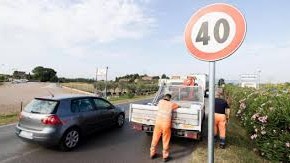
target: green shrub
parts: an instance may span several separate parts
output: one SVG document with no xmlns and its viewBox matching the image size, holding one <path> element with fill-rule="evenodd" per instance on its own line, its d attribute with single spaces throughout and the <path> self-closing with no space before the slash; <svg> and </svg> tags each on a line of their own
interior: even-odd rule
<svg viewBox="0 0 290 163">
<path fill-rule="evenodd" d="M 127 97 L 131 99 L 132 98 L 135 96 L 134 93 L 129 92 L 127 95 Z"/>
<path fill-rule="evenodd" d="M 260 155 L 270 160 L 288 162 L 290 161 L 290 94 L 289 88 L 279 85 L 277 86 L 268 86 L 264 88 L 259 90 L 229 86 L 225 87 L 225 94 L 229 99 L 233 111 L 247 131 L 249 135 L 249 137 L 253 142 L 257 149 Z"/>
</svg>

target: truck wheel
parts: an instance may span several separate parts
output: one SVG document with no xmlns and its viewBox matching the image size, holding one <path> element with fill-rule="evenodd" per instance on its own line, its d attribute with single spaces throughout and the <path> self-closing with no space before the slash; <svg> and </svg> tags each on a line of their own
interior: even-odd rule
<svg viewBox="0 0 290 163">
<path fill-rule="evenodd" d="M 200 143 L 203 139 L 204 130 L 205 118 L 205 113 L 203 116 L 202 124 L 201 131 L 198 135 L 198 141 L 200 141 Z"/>
</svg>

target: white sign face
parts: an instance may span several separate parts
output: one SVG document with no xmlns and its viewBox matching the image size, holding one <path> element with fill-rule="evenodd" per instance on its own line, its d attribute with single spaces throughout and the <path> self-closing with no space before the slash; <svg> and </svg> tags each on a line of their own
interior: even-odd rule
<svg viewBox="0 0 290 163">
<path fill-rule="evenodd" d="M 191 18 L 188 23 L 185 30 L 185 39 L 186 45 L 189 51 L 192 55 L 198 59 L 206 61 L 214 61 L 219 60 L 225 58 L 229 56 L 238 49 L 244 39 L 246 31 L 246 23 L 244 18 L 240 11 L 234 7 L 230 5 L 224 4 L 214 4 L 205 7 L 196 12 Z"/>
<path fill-rule="evenodd" d="M 221 50 L 230 45 L 230 44 L 234 38 L 236 32 L 235 27 L 236 29 L 236 25 L 232 17 L 225 13 L 221 12 L 214 12 L 205 15 L 200 18 L 193 27 L 191 38 L 195 47 L 201 51 L 207 53 L 215 53 Z"/>
<path fill-rule="evenodd" d="M 97 74 L 98 76 L 102 76 L 106 75 L 107 71 L 107 69 L 105 68 L 101 69 L 97 69 Z"/>
</svg>

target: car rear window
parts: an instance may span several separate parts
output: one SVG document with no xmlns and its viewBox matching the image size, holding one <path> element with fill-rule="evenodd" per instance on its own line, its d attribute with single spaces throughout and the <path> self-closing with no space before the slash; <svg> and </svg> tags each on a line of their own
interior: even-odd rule
<svg viewBox="0 0 290 163">
<path fill-rule="evenodd" d="M 52 114 L 54 111 L 59 102 L 58 101 L 43 99 L 33 99 L 24 109 L 25 112 L 35 113 L 42 114 Z"/>
</svg>

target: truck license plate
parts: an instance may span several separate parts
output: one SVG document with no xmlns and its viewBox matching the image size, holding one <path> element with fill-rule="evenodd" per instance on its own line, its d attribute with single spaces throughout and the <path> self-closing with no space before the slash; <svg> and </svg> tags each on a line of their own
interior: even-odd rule
<svg viewBox="0 0 290 163">
<path fill-rule="evenodd" d="M 25 131 L 21 131 L 19 135 L 19 136 L 29 139 L 33 139 L 33 134 L 29 132 Z"/>
</svg>

